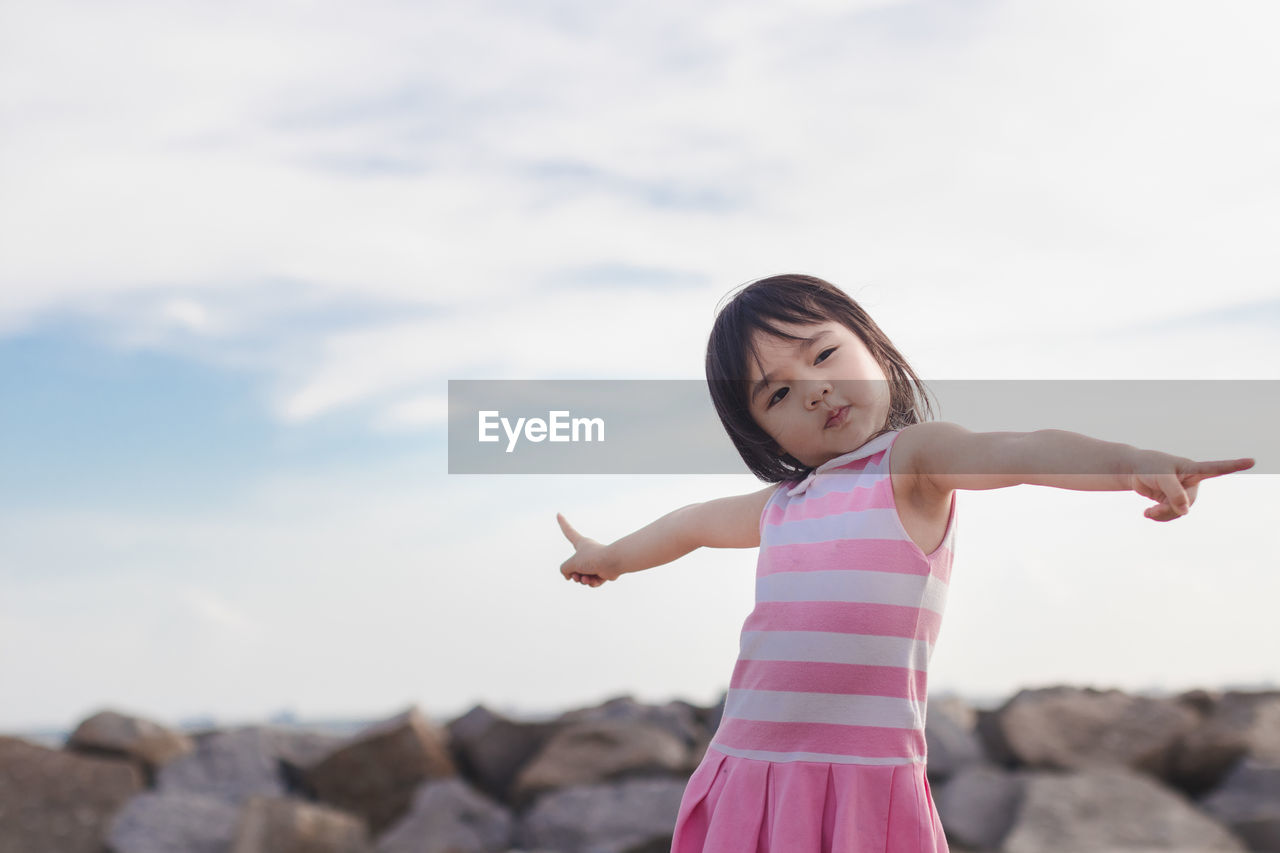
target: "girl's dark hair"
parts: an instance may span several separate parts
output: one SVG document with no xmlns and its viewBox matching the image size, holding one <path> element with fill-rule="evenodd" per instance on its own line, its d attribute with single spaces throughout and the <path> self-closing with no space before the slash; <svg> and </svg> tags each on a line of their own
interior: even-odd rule
<svg viewBox="0 0 1280 853">
<path fill-rule="evenodd" d="M 879 327 L 851 297 L 825 280 L 807 275 L 789 274 L 760 279 L 744 287 L 717 315 L 709 338 L 706 357 L 706 374 L 712 400 L 723 426 L 750 470 L 760 479 L 773 483 L 802 478 L 814 469 L 779 449 L 773 439 L 758 425 L 749 410 L 750 375 L 748 358 L 760 363 L 753 339 L 756 331 L 787 340 L 803 340 L 776 327 L 774 323 L 808 324 L 835 320 L 860 337 L 882 369 L 890 385 L 890 411 L 885 425 L 872 437 L 932 418 L 933 411 L 925 386 Z"/>
</svg>

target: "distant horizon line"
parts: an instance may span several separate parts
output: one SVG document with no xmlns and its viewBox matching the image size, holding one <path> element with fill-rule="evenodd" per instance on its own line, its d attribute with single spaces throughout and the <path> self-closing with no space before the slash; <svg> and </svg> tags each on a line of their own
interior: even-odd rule
<svg viewBox="0 0 1280 853">
<path fill-rule="evenodd" d="M 979 710 L 992 710 L 1024 690 L 1060 686 L 1076 687 L 1080 689 L 1116 690 L 1138 696 L 1165 698 L 1198 689 L 1220 692 L 1252 692 L 1280 689 L 1280 683 L 1272 678 L 1251 682 L 1233 682 L 1210 687 L 1191 687 L 1173 688 L 1155 686 L 1133 689 L 1062 682 L 1031 687 L 1020 687 L 1011 692 L 983 693 L 947 688 L 929 692 L 928 699 L 959 698 Z M 372 716 L 332 716 L 303 718 L 290 709 L 282 709 L 257 718 L 247 719 L 220 718 L 212 714 L 186 716 L 171 727 L 185 733 L 262 726 L 333 728 L 353 732 L 362 727 L 382 721 L 402 711 Z M 475 701 L 459 712 L 444 714 L 423 713 L 435 723 L 442 725 L 482 706 L 518 721 L 538 722 L 575 710 L 594 707 L 623 698 L 631 698 L 641 705 L 666 704 L 637 700 L 633 694 L 620 693 L 590 704 L 578 705 L 571 704 L 548 710 L 506 703 Z M 19 728 L 0 728 L 0 735 L 47 741 L 58 736 L 65 740 L 79 723 L 72 726 L 31 726 Z M 666 701 L 687 701 L 676 697 Z"/>
</svg>

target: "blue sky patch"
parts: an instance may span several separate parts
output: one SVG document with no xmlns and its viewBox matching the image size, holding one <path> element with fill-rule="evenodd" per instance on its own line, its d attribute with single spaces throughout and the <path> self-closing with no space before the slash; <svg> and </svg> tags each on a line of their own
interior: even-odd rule
<svg viewBox="0 0 1280 853">
<path fill-rule="evenodd" d="M 224 503 L 268 471 L 315 469 L 338 465 L 370 463 L 393 455 L 424 451 L 423 434 L 373 435 L 367 426 L 367 412 L 342 414 L 297 424 L 282 424 L 273 420 L 260 376 L 228 371 L 162 353 L 111 349 L 53 329 L 0 341 L 0 507 L 76 506 L 199 507 Z"/>
</svg>

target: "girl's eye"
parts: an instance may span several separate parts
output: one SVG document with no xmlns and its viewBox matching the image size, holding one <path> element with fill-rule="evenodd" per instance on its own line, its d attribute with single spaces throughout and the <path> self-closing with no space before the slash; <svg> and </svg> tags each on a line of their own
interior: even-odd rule
<svg viewBox="0 0 1280 853">
<path fill-rule="evenodd" d="M 780 395 L 785 396 L 788 389 L 785 387 L 779 389 L 767 403 L 766 408 L 771 407 L 782 398 Z M 823 351 L 815 361 L 815 364 L 820 363 L 826 359 L 830 354 L 835 352 L 838 347 L 832 347 Z"/>
</svg>

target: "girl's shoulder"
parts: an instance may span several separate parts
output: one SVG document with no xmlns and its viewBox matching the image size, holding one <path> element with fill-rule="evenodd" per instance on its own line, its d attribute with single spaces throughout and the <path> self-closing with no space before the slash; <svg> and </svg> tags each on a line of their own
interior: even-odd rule
<svg viewBox="0 0 1280 853">
<path fill-rule="evenodd" d="M 908 425 L 900 430 L 893 442 L 889 460 L 889 470 L 893 480 L 895 494 L 906 498 L 915 505 L 923 505 L 940 503 L 950 498 L 950 490 L 941 490 L 928 475 L 924 460 L 930 456 L 930 450 L 940 441 L 945 441 L 955 427 L 944 422 L 932 421 Z"/>
</svg>

